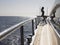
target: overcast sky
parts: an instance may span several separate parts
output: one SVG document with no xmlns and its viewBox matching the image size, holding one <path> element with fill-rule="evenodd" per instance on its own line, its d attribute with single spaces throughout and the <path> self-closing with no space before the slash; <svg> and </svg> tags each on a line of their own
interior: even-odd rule
<svg viewBox="0 0 60 45">
<path fill-rule="evenodd" d="M 40 14 L 39 13 L 39 7 L 40 9 L 43 5 L 45 7 L 45 11 L 47 11 L 47 6 L 49 11 L 50 9 L 48 8 L 51 8 L 52 4 L 53 6 L 54 0 L 0 0 L 0 16 L 32 16 Z M 47 14 L 47 12 L 44 13 Z"/>
</svg>

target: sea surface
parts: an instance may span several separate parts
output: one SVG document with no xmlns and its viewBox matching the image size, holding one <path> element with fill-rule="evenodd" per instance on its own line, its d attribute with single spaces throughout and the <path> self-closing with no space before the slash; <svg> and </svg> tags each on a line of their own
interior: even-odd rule
<svg viewBox="0 0 60 45">
<path fill-rule="evenodd" d="M 10 27 L 16 24 L 25 20 L 30 19 L 28 17 L 24 17 L 12 16 L 0 16 L 0 32 L 1 32 Z M 21 44 L 20 41 L 21 43 L 20 38 L 20 29 L 19 29 L 13 33 L 4 39 L 5 40 L 0 41 L 0 45 L 20 45 Z M 25 40 L 24 44 L 27 45 L 27 39 L 25 39 L 29 36 L 28 35 L 32 34 L 32 24 L 30 20 L 29 22 L 24 25 L 24 42 Z"/>
</svg>

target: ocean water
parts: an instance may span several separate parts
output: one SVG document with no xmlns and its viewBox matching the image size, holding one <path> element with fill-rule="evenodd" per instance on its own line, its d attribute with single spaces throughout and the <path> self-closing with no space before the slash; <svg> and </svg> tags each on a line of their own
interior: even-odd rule
<svg viewBox="0 0 60 45">
<path fill-rule="evenodd" d="M 0 16 L 0 32 L 1 32 L 10 27 L 18 23 L 27 19 L 28 19 L 28 17 L 24 17 L 12 16 Z M 0 45 L 20 45 L 20 41 L 21 43 L 20 38 L 20 29 L 19 29 L 13 33 L 6 38 L 4 40 L 0 41 Z M 27 45 L 27 39 L 26 39 L 30 33 L 31 35 L 32 33 L 32 24 L 30 20 L 29 22 L 24 25 L 24 42 L 25 40 L 24 44 Z"/>
</svg>

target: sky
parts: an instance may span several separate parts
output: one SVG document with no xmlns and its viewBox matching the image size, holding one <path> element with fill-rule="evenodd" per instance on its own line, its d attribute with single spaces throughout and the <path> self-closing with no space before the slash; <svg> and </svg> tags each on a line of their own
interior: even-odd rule
<svg viewBox="0 0 60 45">
<path fill-rule="evenodd" d="M 52 5 L 53 5 L 55 0 L 0 0 L 0 16 L 33 16 L 41 14 L 40 10 L 43 5 L 45 7 L 44 11 L 45 9 L 45 12 L 46 16 L 51 9 Z"/>
</svg>

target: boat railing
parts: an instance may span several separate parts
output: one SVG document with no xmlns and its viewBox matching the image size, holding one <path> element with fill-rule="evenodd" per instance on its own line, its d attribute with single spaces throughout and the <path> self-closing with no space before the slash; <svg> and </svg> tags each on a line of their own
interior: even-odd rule
<svg viewBox="0 0 60 45">
<path fill-rule="evenodd" d="M 4 40 L 5 38 L 17 30 L 20 29 L 21 42 L 21 45 L 24 45 L 24 34 L 23 30 L 25 30 L 23 28 L 25 23 L 28 23 L 28 21 L 32 21 L 32 35 L 34 35 L 34 21 L 35 19 L 36 29 L 37 27 L 37 17 L 33 18 L 31 18 L 21 22 L 9 28 L 4 30 L 5 31 L 0 32 L 0 41 Z"/>
<path fill-rule="evenodd" d="M 49 22 L 51 26 L 54 30 L 58 37 L 60 38 L 60 35 L 54 27 L 51 21 L 49 21 Z"/>
</svg>

